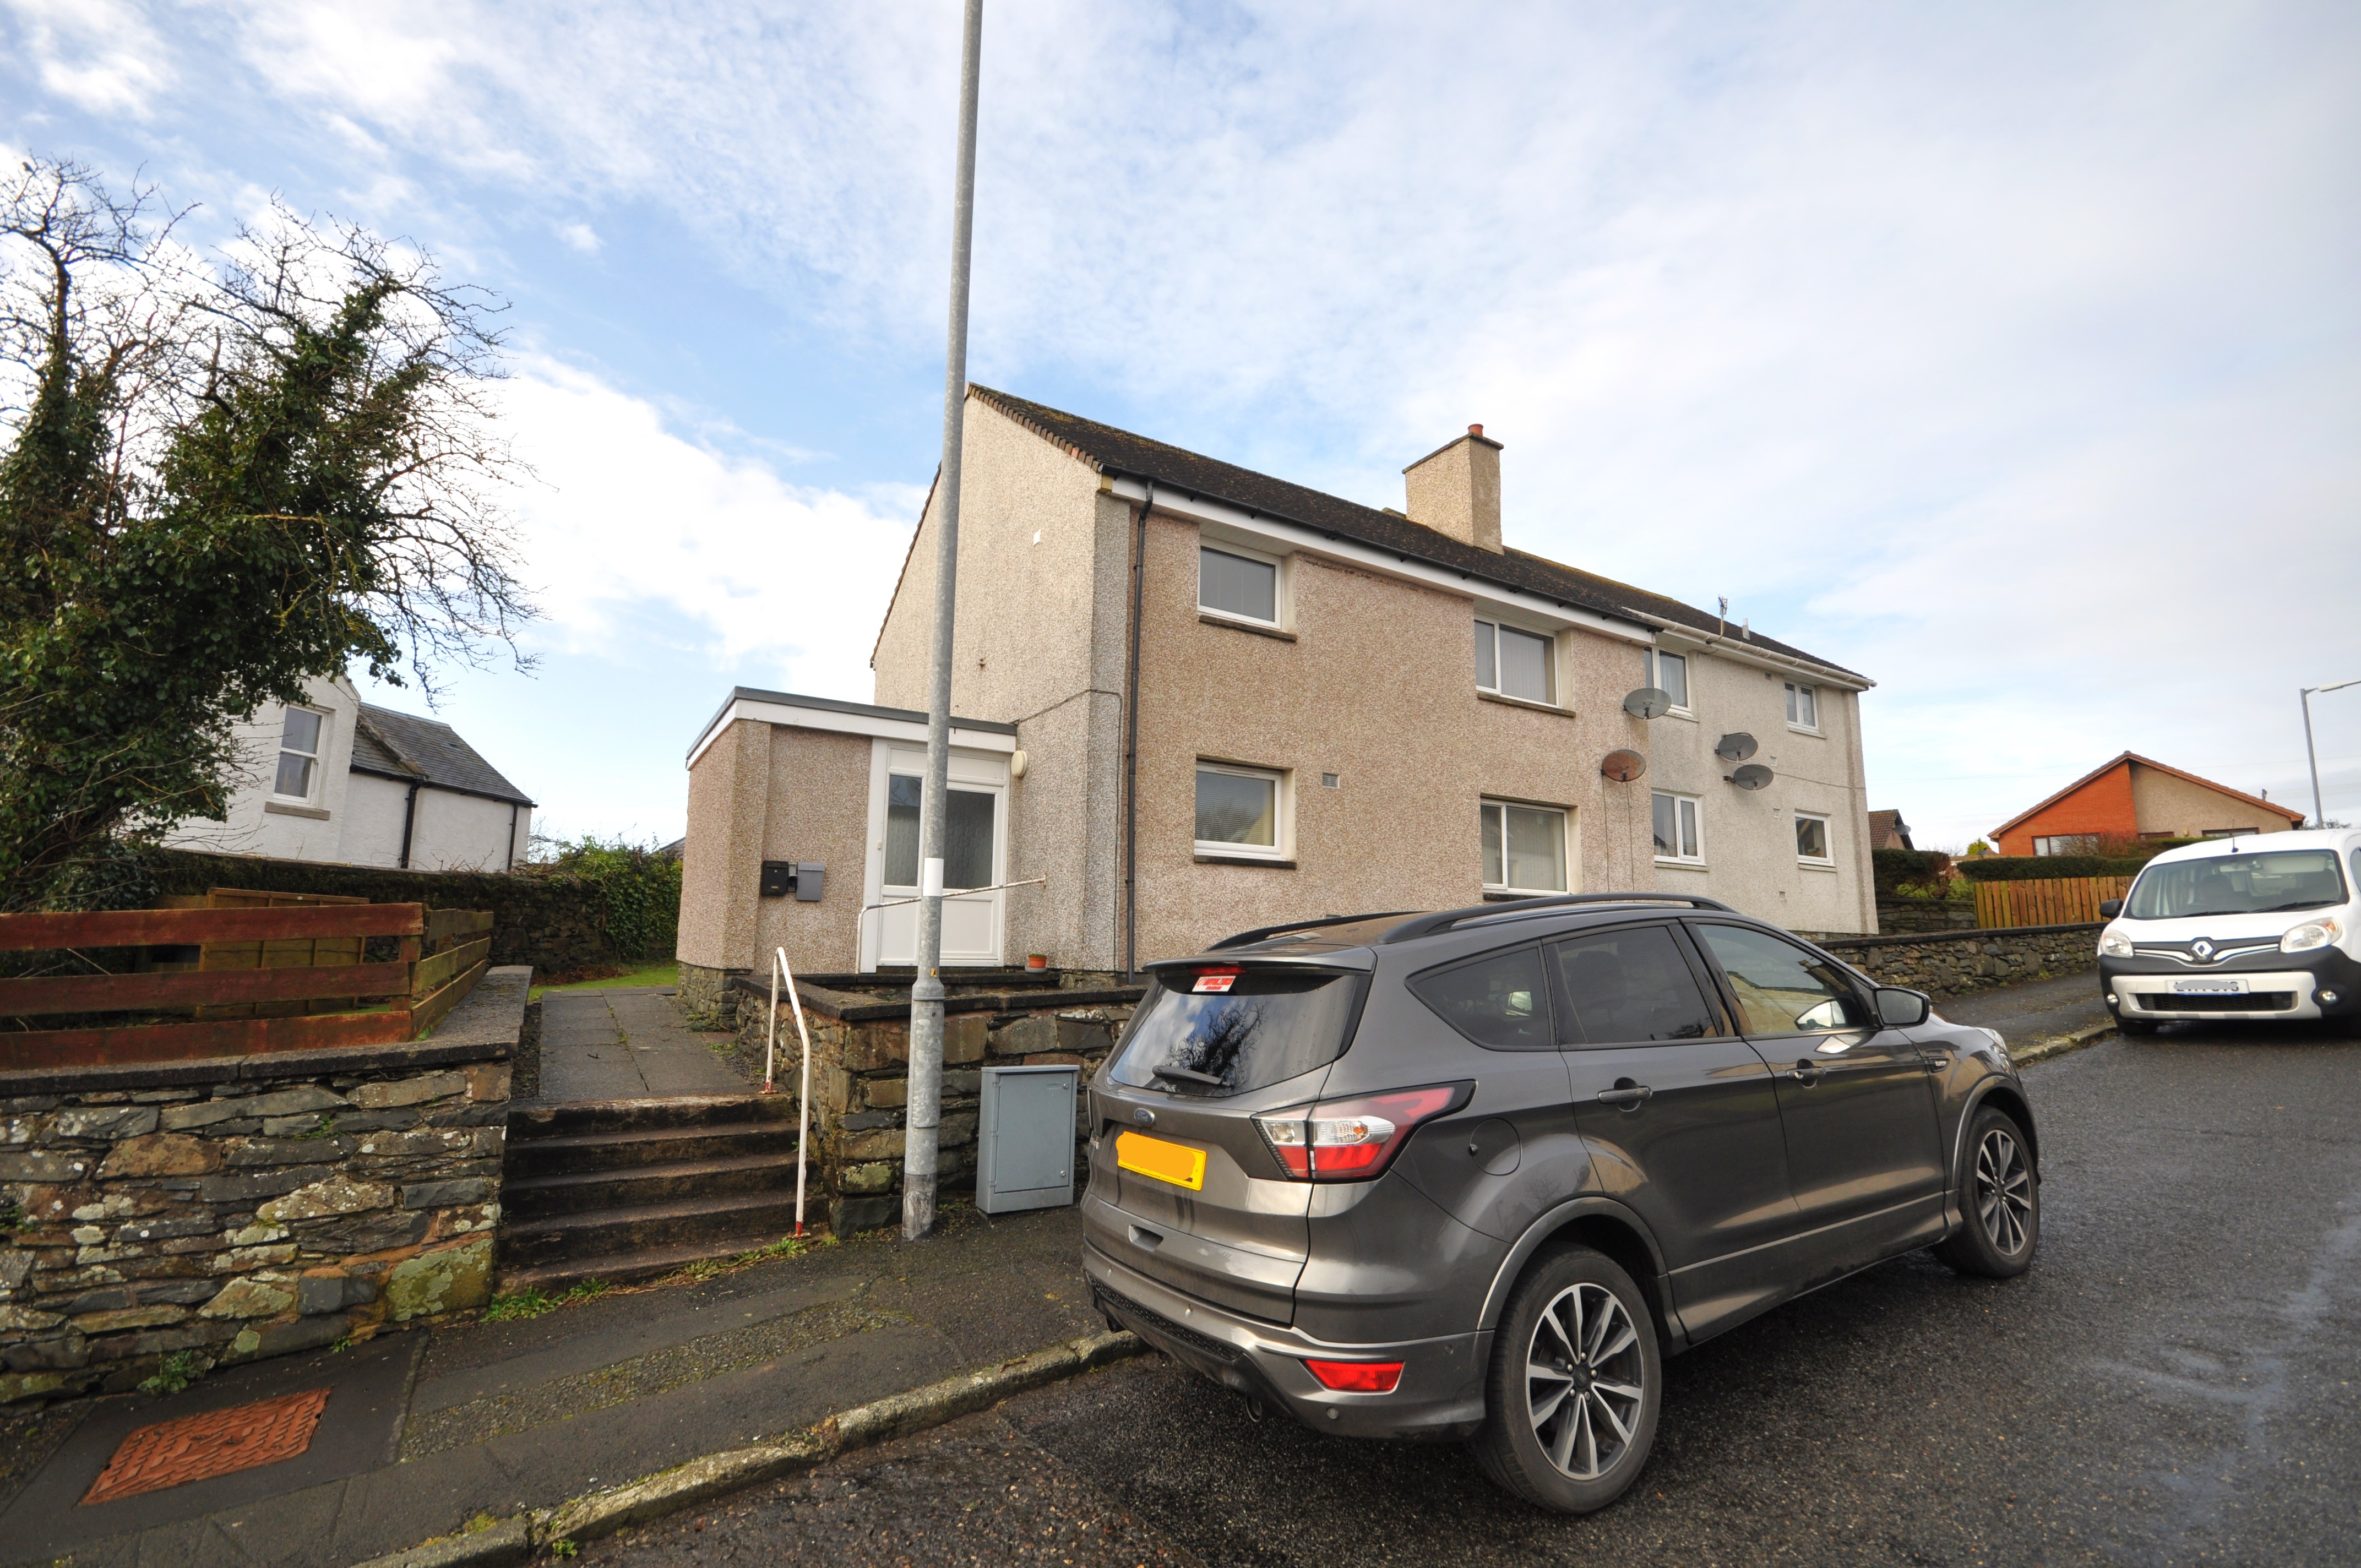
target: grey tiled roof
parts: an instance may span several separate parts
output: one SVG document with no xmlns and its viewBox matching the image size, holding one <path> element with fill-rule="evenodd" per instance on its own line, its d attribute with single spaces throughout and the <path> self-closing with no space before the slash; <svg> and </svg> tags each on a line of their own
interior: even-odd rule
<svg viewBox="0 0 2361 1568">
<path fill-rule="evenodd" d="M 1610 615 L 1648 616 L 1705 632 L 1725 632 L 1736 642 L 1738 630 L 1708 613 L 1670 598 L 1514 549 L 1496 554 L 1400 517 L 977 385 L 972 388 L 976 397 L 1102 468 L 1304 526 L 1580 609 Z M 1756 632 L 1738 646 L 1763 649 L 1850 676 L 1857 672 Z"/>
<path fill-rule="evenodd" d="M 362 703 L 355 734 L 351 765 L 354 771 L 419 782 L 437 787 L 530 806 L 535 804 L 489 763 L 447 724 Z"/>
</svg>

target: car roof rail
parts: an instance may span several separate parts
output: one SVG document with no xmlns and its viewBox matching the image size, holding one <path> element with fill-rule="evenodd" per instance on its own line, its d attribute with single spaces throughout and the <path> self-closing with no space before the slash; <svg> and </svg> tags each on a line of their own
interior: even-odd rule
<svg viewBox="0 0 2361 1568">
<path fill-rule="evenodd" d="M 1391 917 L 1417 912 L 1395 910 L 1320 917 L 1255 928 L 1233 934 L 1212 944 L 1204 950 L 1210 952 L 1245 946 L 1291 932 Z"/>
<path fill-rule="evenodd" d="M 1413 939 L 1488 917 L 1586 905 L 1668 903 L 1732 914 L 1741 913 L 1723 902 L 1701 895 L 1662 893 L 1554 894 L 1476 905 L 1422 916 L 1390 930 L 1383 939 L 1388 944 Z"/>
</svg>

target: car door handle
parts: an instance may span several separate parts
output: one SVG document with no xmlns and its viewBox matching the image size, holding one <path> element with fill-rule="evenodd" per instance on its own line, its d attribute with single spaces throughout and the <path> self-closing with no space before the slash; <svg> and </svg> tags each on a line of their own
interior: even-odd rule
<svg viewBox="0 0 2361 1568">
<path fill-rule="evenodd" d="M 1633 1084 L 1627 1081 L 1610 1089 L 1599 1091 L 1596 1097 L 1599 1102 L 1631 1108 L 1636 1107 L 1651 1097 L 1653 1091 L 1652 1086 Z"/>
<path fill-rule="evenodd" d="M 1808 1060 L 1800 1060 L 1784 1075 L 1805 1086 L 1810 1086 L 1817 1082 L 1823 1070 L 1819 1065 Z"/>
</svg>

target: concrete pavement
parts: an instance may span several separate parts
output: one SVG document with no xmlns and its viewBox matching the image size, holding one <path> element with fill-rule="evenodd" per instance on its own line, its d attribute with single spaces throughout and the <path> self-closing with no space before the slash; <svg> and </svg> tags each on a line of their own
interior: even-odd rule
<svg viewBox="0 0 2361 1568">
<path fill-rule="evenodd" d="M 683 1021 L 670 987 L 554 990 L 543 993 L 540 1098 L 546 1101 L 610 1100 L 745 1093 L 749 1085 L 708 1042 L 729 1043 L 730 1036 L 693 1032 Z"/>
</svg>

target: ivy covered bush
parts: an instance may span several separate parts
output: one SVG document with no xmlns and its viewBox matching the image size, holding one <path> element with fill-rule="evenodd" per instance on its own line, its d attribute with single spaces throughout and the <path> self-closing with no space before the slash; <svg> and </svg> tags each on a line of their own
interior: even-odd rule
<svg viewBox="0 0 2361 1568">
<path fill-rule="evenodd" d="M 546 861 L 539 859 L 524 869 L 527 875 L 563 875 L 579 878 L 594 885 L 600 894 L 606 932 L 620 957 L 630 960 L 671 958 L 677 941 L 682 862 L 652 845 L 636 845 L 619 838 L 610 841 L 586 835 L 576 840 L 556 842 Z"/>
</svg>

